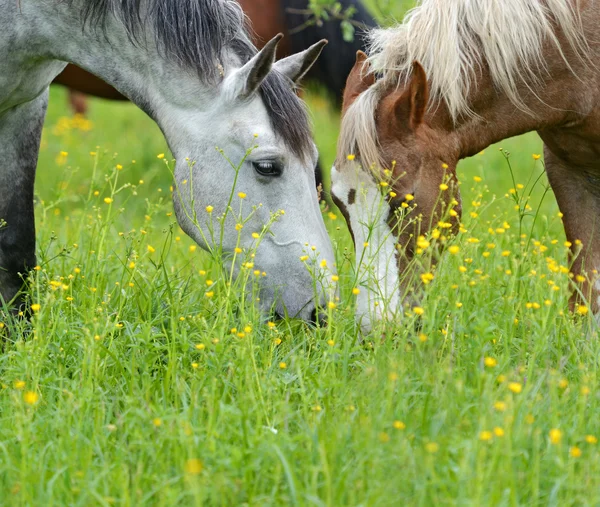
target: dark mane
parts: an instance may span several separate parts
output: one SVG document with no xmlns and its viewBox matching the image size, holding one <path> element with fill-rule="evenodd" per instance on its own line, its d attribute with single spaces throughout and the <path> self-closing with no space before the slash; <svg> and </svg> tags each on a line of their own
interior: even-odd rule
<svg viewBox="0 0 600 507">
<path fill-rule="evenodd" d="M 232 0 L 66 0 L 70 4 L 80 8 L 84 25 L 106 32 L 108 18 L 113 17 L 122 22 L 131 41 L 141 48 L 148 43 L 149 32 L 154 37 L 153 41 L 164 58 L 176 61 L 183 67 L 195 70 L 204 83 L 216 85 L 220 79 L 218 66 L 226 51 L 233 51 L 244 64 L 257 52 L 248 35 L 245 15 L 237 2 Z M 260 93 L 268 112 L 274 132 L 280 136 L 293 152 L 301 158 L 308 159 L 312 144 L 312 140 L 307 112 L 284 76 L 271 72 L 261 87 Z"/>
</svg>

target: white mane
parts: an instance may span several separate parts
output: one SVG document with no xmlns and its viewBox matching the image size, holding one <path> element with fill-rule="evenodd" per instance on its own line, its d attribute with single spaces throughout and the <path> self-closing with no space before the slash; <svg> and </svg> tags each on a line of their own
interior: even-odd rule
<svg viewBox="0 0 600 507">
<path fill-rule="evenodd" d="M 469 95 L 477 81 L 478 74 L 485 65 L 489 71 L 494 86 L 522 111 L 531 112 L 520 96 L 518 87 L 526 87 L 535 92 L 547 67 L 544 57 L 545 46 L 549 43 L 557 47 L 565 62 L 569 65 L 557 35 L 557 30 L 562 32 L 576 55 L 585 60 L 588 48 L 584 35 L 580 14 L 582 0 L 418 0 L 418 5 L 407 14 L 402 24 L 386 29 L 375 29 L 369 33 L 371 71 L 380 76 L 378 82 L 360 96 L 345 113 L 338 143 L 338 157 L 359 153 L 364 169 L 382 167 L 375 115 L 381 95 L 390 85 L 405 86 L 410 78 L 414 60 L 420 62 L 426 71 L 430 85 L 430 105 L 443 100 L 455 122 L 461 117 L 476 115 L 469 106 Z"/>
<path fill-rule="evenodd" d="M 418 5 L 407 14 L 402 24 L 388 29 L 377 29 L 370 33 L 370 61 L 374 71 L 382 74 L 385 81 L 394 80 L 403 86 L 410 75 L 413 61 L 420 61 L 430 80 L 432 102 L 444 99 L 454 120 L 463 115 L 472 115 L 468 102 L 469 93 L 476 82 L 477 73 L 484 63 L 488 68 L 494 85 L 521 110 L 530 112 L 519 96 L 518 85 L 534 88 L 546 66 L 544 58 L 544 44 L 549 42 L 556 46 L 564 57 L 556 32 L 557 26 L 578 55 L 585 54 L 586 46 L 579 13 L 581 0 L 420 0 Z"/>
</svg>

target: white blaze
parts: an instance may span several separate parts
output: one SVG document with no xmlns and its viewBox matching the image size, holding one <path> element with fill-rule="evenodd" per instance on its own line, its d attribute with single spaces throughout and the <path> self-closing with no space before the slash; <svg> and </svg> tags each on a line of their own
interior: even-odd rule
<svg viewBox="0 0 600 507">
<path fill-rule="evenodd" d="M 398 264 L 396 254 L 396 239 L 387 221 L 390 209 L 379 187 L 371 175 L 360 169 L 359 164 L 353 164 L 340 173 L 334 166 L 331 173 L 333 193 L 346 207 L 355 241 L 357 286 L 361 290 L 357 297 L 356 317 L 363 331 L 368 332 L 376 320 L 393 318 L 400 313 L 401 301 Z M 355 189 L 355 201 L 351 204 L 348 199 L 348 194 Z"/>
</svg>

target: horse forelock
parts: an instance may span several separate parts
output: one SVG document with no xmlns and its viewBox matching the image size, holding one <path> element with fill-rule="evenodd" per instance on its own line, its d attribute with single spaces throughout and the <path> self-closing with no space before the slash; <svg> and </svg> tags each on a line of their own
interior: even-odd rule
<svg viewBox="0 0 600 507">
<path fill-rule="evenodd" d="M 245 14 L 236 0 L 65 0 L 67 4 L 80 9 L 83 24 L 102 31 L 107 36 L 108 18 L 112 16 L 122 22 L 130 39 L 135 45 L 143 47 L 149 43 L 156 45 L 164 58 L 174 60 L 182 66 L 194 70 L 202 82 L 215 85 L 221 80 L 222 65 L 228 53 L 235 55 L 242 64 L 250 60 L 257 52 L 248 33 Z M 272 127 L 294 154 L 307 161 L 312 150 L 312 138 L 307 111 L 294 92 L 292 83 L 283 76 L 272 71 L 263 82 L 259 91 L 267 110 Z M 147 41 L 148 37 L 153 37 L 154 41 Z"/>
<path fill-rule="evenodd" d="M 494 86 L 504 93 L 515 106 L 524 111 L 531 112 L 520 96 L 520 88 L 526 87 L 534 92 L 546 67 L 544 56 L 544 45 L 549 42 L 558 48 L 562 57 L 567 61 L 557 33 L 560 31 L 576 54 L 585 59 L 587 45 L 583 32 L 579 10 L 581 0 L 452 0 L 420 0 L 419 4 L 407 14 L 402 24 L 388 29 L 375 29 L 370 34 L 370 61 L 373 72 L 380 74 L 382 79 L 397 86 L 405 86 L 410 78 L 413 62 L 418 60 L 427 72 L 430 83 L 431 103 L 444 100 L 454 121 L 463 116 L 474 116 L 469 104 L 469 95 L 476 85 L 480 70 L 486 65 Z"/>
<path fill-rule="evenodd" d="M 364 170 L 371 170 L 376 171 L 384 167 L 386 163 L 382 160 L 376 120 L 377 107 L 382 95 L 380 86 L 375 84 L 359 95 L 356 99 L 346 110 L 343 116 L 338 143 L 338 167 L 342 167 L 344 159 L 350 155 L 358 156 Z"/>
</svg>

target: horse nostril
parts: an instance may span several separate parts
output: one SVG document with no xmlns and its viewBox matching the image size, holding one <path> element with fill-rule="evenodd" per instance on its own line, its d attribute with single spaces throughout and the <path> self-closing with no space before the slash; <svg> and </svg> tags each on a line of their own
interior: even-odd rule
<svg viewBox="0 0 600 507">
<path fill-rule="evenodd" d="M 310 323 L 315 325 L 324 326 L 327 324 L 327 315 L 324 313 L 320 312 L 315 308 L 311 314 L 310 319 Z"/>
</svg>

